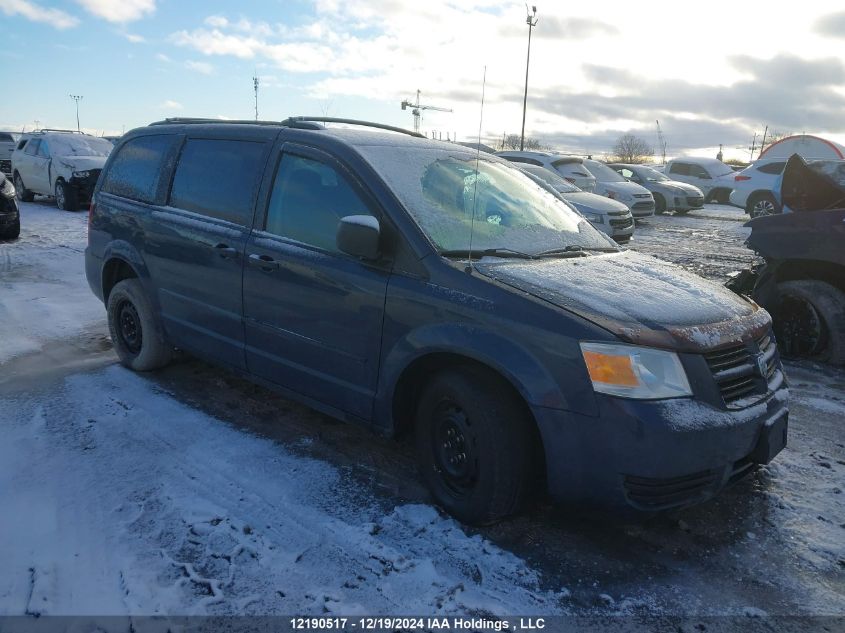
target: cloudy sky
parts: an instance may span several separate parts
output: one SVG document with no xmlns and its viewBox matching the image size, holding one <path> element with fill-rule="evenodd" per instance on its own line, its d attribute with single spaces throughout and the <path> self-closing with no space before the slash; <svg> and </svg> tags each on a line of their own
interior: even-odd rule
<svg viewBox="0 0 845 633">
<path fill-rule="evenodd" d="M 424 112 L 422 130 L 469 140 L 478 134 L 483 78 L 486 66 L 486 95 L 480 134 L 489 143 L 520 131 L 527 42 L 526 7 L 522 2 L 491 0 L 239 0 L 1 0 L 4 37 L 0 49 L 5 91 L 0 107 L 0 126 L 19 131 L 25 126 L 76 127 L 73 94 L 84 95 L 79 107 L 82 127 L 97 133 L 115 133 L 169 116 L 253 118 L 252 75 L 260 76 L 260 118 L 279 119 L 292 114 L 315 114 L 375 120 L 411 128 L 413 117 L 398 104 L 421 90 L 423 103 L 454 109 L 452 113 Z M 526 133 L 557 149 L 602 155 L 620 134 L 631 131 L 656 146 L 656 119 L 664 130 L 669 155 L 713 153 L 723 143 L 726 157 L 747 157 L 754 132 L 814 133 L 845 142 L 845 12 L 841 1 L 769 2 L 545 2 L 537 4 L 539 21 L 532 40 Z"/>
</svg>

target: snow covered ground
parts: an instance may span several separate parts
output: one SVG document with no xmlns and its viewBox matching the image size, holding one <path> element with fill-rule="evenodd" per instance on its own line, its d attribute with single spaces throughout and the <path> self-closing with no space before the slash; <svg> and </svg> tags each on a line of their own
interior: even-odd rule
<svg viewBox="0 0 845 633">
<path fill-rule="evenodd" d="M 845 615 L 845 372 L 799 362 L 786 366 L 792 383 L 790 445 L 775 461 L 708 504 L 655 518 L 614 517 L 538 502 L 523 515 L 492 528 L 469 530 L 437 512 L 416 479 L 409 447 L 334 421 L 215 368 L 188 359 L 154 375 L 136 375 L 118 366 L 107 343 L 103 306 L 91 295 L 83 274 L 86 215 L 59 212 L 46 201 L 22 205 L 22 236 L 0 249 L 0 615 L 47 614 L 312 614 L 613 615 L 682 616 L 787 614 Z M 749 262 L 739 210 L 710 206 L 686 217 L 658 216 L 639 226 L 632 247 L 682 264 L 716 280 Z"/>
</svg>

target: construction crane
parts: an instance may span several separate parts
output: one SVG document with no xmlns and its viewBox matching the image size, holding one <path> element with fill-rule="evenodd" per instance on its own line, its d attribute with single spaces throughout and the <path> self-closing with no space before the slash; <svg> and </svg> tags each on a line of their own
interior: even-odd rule
<svg viewBox="0 0 845 633">
<path fill-rule="evenodd" d="M 410 106 L 412 109 L 412 114 L 414 118 L 414 131 L 419 133 L 420 128 L 421 110 L 431 110 L 443 112 L 453 112 L 452 109 L 420 104 L 420 96 L 421 92 L 418 88 L 416 92 L 416 102 L 411 102 L 407 100 L 403 100 L 401 103 L 402 110 L 406 110 Z"/>
</svg>

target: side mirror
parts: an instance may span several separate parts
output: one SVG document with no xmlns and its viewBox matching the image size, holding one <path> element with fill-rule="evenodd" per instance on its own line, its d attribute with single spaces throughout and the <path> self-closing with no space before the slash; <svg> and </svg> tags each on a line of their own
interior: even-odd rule
<svg viewBox="0 0 845 633">
<path fill-rule="evenodd" d="M 369 215 L 354 215 L 341 218 L 338 227 L 336 237 L 336 244 L 339 250 L 350 255 L 369 260 L 378 259 L 379 255 L 380 227 L 378 219 Z"/>
</svg>

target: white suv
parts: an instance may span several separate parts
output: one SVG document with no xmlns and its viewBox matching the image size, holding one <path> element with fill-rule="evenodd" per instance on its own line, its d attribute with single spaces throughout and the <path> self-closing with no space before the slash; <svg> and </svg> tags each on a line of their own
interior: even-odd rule
<svg viewBox="0 0 845 633">
<path fill-rule="evenodd" d="M 89 202 L 99 175 L 113 146 L 110 142 L 98 137 L 68 131 L 42 130 L 22 136 L 13 153 L 11 163 L 14 184 L 19 200 L 28 202 L 33 200 L 34 194 L 54 196 L 59 209 L 74 211 Z"/>
<path fill-rule="evenodd" d="M 728 203 L 729 196 L 734 186 L 733 178 L 735 173 L 730 166 L 717 159 L 694 157 L 685 157 L 671 160 L 667 163 L 663 173 L 671 179 L 687 183 L 696 186 L 703 192 L 706 202 Z"/>
<path fill-rule="evenodd" d="M 781 158 L 763 159 L 756 161 L 751 165 L 734 176 L 734 188 L 730 195 L 730 204 L 743 208 L 752 217 L 780 213 L 782 209 L 778 201 L 779 197 L 775 192 L 786 164 L 786 159 Z"/>
<path fill-rule="evenodd" d="M 584 159 L 576 156 L 571 156 L 539 151 L 500 151 L 495 154 L 511 162 L 544 167 L 584 191 L 593 192 L 596 187 L 596 179 L 584 165 Z"/>
</svg>

